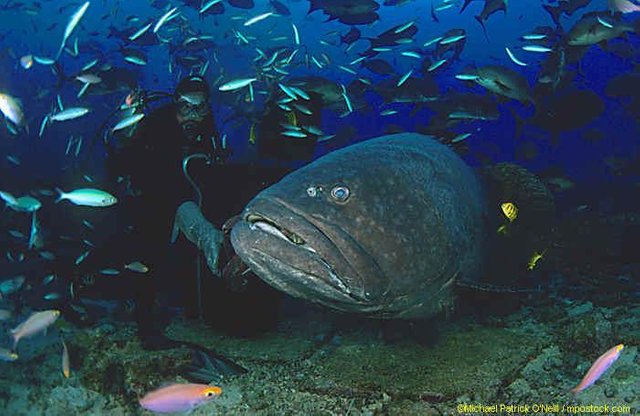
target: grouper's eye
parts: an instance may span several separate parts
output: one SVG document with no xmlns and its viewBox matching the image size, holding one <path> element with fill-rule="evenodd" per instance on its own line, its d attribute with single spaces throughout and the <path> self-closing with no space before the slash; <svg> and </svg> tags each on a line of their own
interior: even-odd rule
<svg viewBox="0 0 640 416">
<path fill-rule="evenodd" d="M 350 193 L 349 188 L 343 185 L 337 185 L 332 188 L 331 193 L 330 193 L 332 198 L 336 201 L 342 203 L 346 202 L 350 195 Z"/>
</svg>

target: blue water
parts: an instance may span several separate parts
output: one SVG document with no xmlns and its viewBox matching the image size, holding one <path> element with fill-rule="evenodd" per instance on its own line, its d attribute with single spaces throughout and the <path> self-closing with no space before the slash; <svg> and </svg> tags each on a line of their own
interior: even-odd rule
<svg viewBox="0 0 640 416">
<path fill-rule="evenodd" d="M 59 94 L 65 106 L 80 104 L 75 96 L 81 84 L 72 81 L 54 92 L 55 78 L 49 67 L 36 64 L 29 71 L 20 67 L 16 58 L 28 54 L 47 57 L 53 56 L 57 50 L 67 19 L 76 8 L 68 7 L 60 16 L 57 9 L 66 3 L 44 2 L 40 16 L 30 16 L 19 10 L 2 12 L 4 49 L 0 78 L 1 89 L 23 101 L 31 133 L 16 140 L 8 139 L 2 145 L 3 152 L 17 157 L 23 162 L 18 169 L 3 162 L 8 174 L 57 176 L 61 167 L 73 162 L 63 155 L 67 137 L 71 132 L 89 139 L 108 114 L 123 98 L 122 94 L 84 99 L 81 103 L 93 109 L 91 114 L 79 120 L 51 126 L 39 140 L 35 135 L 41 120 L 55 105 L 55 94 Z M 420 60 L 399 56 L 399 51 L 419 48 L 425 42 L 453 28 L 464 28 L 467 32 L 466 44 L 460 60 L 434 76 L 443 93 L 446 89 L 469 90 L 452 76 L 470 66 L 500 64 L 518 71 L 533 85 L 538 67 L 544 56 L 519 50 L 519 37 L 530 32 L 538 25 L 552 25 L 551 17 L 535 2 L 516 2 L 509 4 L 506 16 L 499 12 L 488 18 L 487 27 L 491 42 L 487 42 L 473 16 L 481 10 L 482 2 L 474 0 L 462 15 L 456 6 L 437 13 L 440 23 L 433 22 L 429 16 L 430 3 L 410 1 L 399 6 L 381 6 L 378 12 L 381 19 L 373 24 L 359 26 L 363 38 L 373 37 L 387 29 L 414 19 L 419 29 L 413 44 L 400 46 L 376 56 L 391 62 L 398 76 L 418 66 Z M 222 73 L 227 78 L 251 77 L 255 48 L 287 45 L 287 40 L 270 44 L 261 37 L 287 36 L 292 42 L 291 22 L 299 27 L 304 52 L 314 56 L 325 53 L 333 64 L 323 68 L 298 66 L 291 69 L 290 76 L 320 75 L 347 85 L 356 77 L 334 68 L 339 64 L 347 64 L 367 48 L 367 40 L 361 40 L 346 54 L 345 45 L 329 46 L 319 43 L 321 39 L 336 43 L 337 35 L 325 35 L 333 30 L 345 34 L 349 27 L 336 21 L 325 21 L 328 17 L 319 10 L 307 15 L 308 2 L 287 2 L 292 16 L 272 17 L 246 28 L 241 25 L 247 18 L 270 10 L 266 2 L 258 2 L 252 10 L 235 9 L 227 4 L 225 14 L 200 18 L 196 10 L 175 2 L 195 33 L 213 35 L 217 48 L 208 52 L 217 56 L 220 62 L 210 66 L 206 77 L 213 81 Z M 572 178 L 579 181 L 609 180 L 602 174 L 603 155 L 624 156 L 634 149 L 634 137 L 637 133 L 637 123 L 625 113 L 620 102 L 606 100 L 606 113 L 587 127 L 609 132 L 619 132 L 593 144 L 580 140 L 580 131 L 563 133 L 558 146 L 549 147 L 545 131 L 532 139 L 539 148 L 539 157 L 524 164 L 537 170 L 553 165 L 561 165 Z M 74 58 L 63 52 L 61 63 L 66 74 L 74 74 L 86 63 L 99 56 L 88 48 L 89 44 L 105 53 L 119 49 L 118 40 L 106 38 L 111 24 L 120 29 L 140 27 L 148 18 L 157 19 L 166 9 L 156 9 L 143 2 L 111 3 L 94 1 L 68 43 L 70 48 L 78 37 L 81 54 Z M 337 120 L 335 113 L 325 112 L 321 128 L 327 134 L 334 133 L 338 122 L 355 126 L 359 133 L 354 141 L 382 134 L 386 123 L 397 124 L 414 131 L 416 123 L 426 124 L 429 114 L 423 110 L 409 117 L 411 105 L 392 105 L 400 113 L 390 117 L 377 117 L 377 96 L 367 94 L 373 112 L 365 117 L 357 112 Z M 467 143 L 472 149 L 485 147 L 486 143 L 498 145 L 491 157 L 495 160 L 513 159 L 514 124 L 505 107 L 509 105 L 525 116 L 532 113 L 513 102 L 501 105 L 503 116 L 498 122 L 470 123 L 466 130 L 474 133 Z M 610 78 L 633 69 L 633 62 L 604 51 L 596 45 L 591 47 L 580 63 L 583 73 L 575 83 L 581 88 L 587 87 L 601 95 Z M 142 47 L 148 56 L 148 66 L 140 67 L 124 62 L 118 53 L 112 53 L 106 62 L 138 71 L 141 76 L 141 88 L 170 91 L 182 74 L 168 71 L 170 57 L 167 46 Z M 246 162 L 250 156 L 246 150 L 249 124 L 235 123 L 225 132 L 237 162 Z M 103 153 L 98 147 L 93 154 L 86 155 L 86 145 L 81 158 L 94 160 L 82 174 L 99 175 Z M 586 12 L 600 9 L 600 2 L 593 2 L 589 6 L 561 20 L 566 31 Z M 234 113 L 234 108 L 216 104 L 214 96 L 215 115 L 219 122 Z M 503 50 L 507 45 L 529 66 L 517 67 L 509 61 Z M 258 38 L 247 45 L 239 45 L 231 30 Z M 631 35 L 626 39 L 616 39 L 612 42 L 627 42 L 637 47 L 637 36 Z M 331 141 L 318 146 L 318 156 L 332 148 Z M 361 68 L 360 74 L 376 82 L 380 78 Z M 126 23 L 127 16 L 141 16 L 141 23 Z M 33 100 L 34 96 L 43 89 L 51 91 L 41 99 Z M 49 32 L 44 29 L 54 21 L 59 24 Z M 530 140 L 532 132 L 525 131 L 522 141 Z M 470 88 L 482 94 L 482 87 Z M 97 32 L 91 38 L 86 32 Z M 573 64 L 566 71 L 576 70 Z"/>
</svg>

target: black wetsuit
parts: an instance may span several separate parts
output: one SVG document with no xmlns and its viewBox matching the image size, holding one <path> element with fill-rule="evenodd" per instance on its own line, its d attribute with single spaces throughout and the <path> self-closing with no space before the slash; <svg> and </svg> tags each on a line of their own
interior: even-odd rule
<svg viewBox="0 0 640 416">
<path fill-rule="evenodd" d="M 130 261 L 140 261 L 150 268 L 148 279 L 133 281 L 131 289 L 135 304 L 135 314 L 141 331 L 155 332 L 159 330 L 158 320 L 153 311 L 158 289 L 164 288 L 180 293 L 192 284 L 193 279 L 186 279 L 187 270 L 180 270 L 193 265 L 185 260 L 196 256 L 185 244 L 169 245 L 174 215 L 179 204 L 188 200 L 196 200 L 196 194 L 183 173 L 183 161 L 186 156 L 198 153 L 214 158 L 215 149 L 212 140 L 220 140 L 213 117 L 209 116 L 201 123 L 200 140 L 189 140 L 177 122 L 175 104 L 169 104 L 154 111 L 145 117 L 129 141 L 117 149 L 111 149 L 107 164 L 112 179 L 119 177 L 130 177 L 130 189 L 136 196 L 123 198 L 120 203 L 129 223 L 134 227 L 130 237 L 134 242 Z M 204 160 L 196 160 L 189 165 L 189 172 L 200 186 L 206 186 L 200 180 L 206 167 Z"/>
</svg>

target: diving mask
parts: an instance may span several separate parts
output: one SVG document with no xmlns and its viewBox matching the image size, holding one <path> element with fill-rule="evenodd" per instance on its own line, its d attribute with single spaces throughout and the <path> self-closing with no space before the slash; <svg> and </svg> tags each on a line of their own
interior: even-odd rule
<svg viewBox="0 0 640 416">
<path fill-rule="evenodd" d="M 181 94 L 177 100 L 177 110 L 180 116 L 185 119 L 202 119 L 209 113 L 210 109 L 209 103 L 204 94 L 200 93 L 190 93 L 186 94 Z"/>
</svg>

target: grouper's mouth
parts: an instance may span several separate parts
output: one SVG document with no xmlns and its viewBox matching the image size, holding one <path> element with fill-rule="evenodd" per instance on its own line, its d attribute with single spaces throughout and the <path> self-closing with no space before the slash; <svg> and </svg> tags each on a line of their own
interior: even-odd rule
<svg viewBox="0 0 640 416">
<path fill-rule="evenodd" d="M 322 253 L 332 252 L 332 256 L 342 256 L 338 247 L 314 222 L 302 217 L 294 219 L 291 223 L 296 225 L 297 232 L 291 230 L 291 226 L 285 226 L 282 221 L 273 220 L 263 213 L 251 212 L 244 215 L 245 231 L 252 233 L 257 243 L 245 248 L 247 252 L 247 258 L 243 258 L 258 275 L 269 283 L 294 296 L 303 298 L 312 299 L 339 309 L 343 309 L 336 302 L 346 308 L 350 305 L 367 303 L 367 299 L 357 295 L 350 287 L 348 280 L 342 277 Z"/>
<path fill-rule="evenodd" d="M 288 241 L 292 243 L 292 244 L 304 246 L 305 244 L 305 240 L 297 234 L 285 228 L 280 226 L 276 223 L 268 218 L 257 214 L 250 214 L 245 215 L 245 221 L 249 224 L 251 229 L 254 230 L 258 229 Z"/>
</svg>

